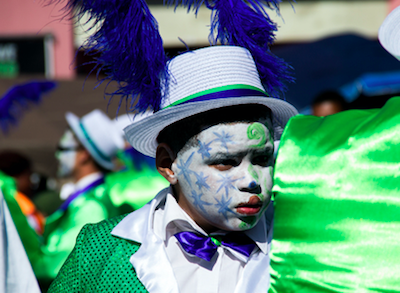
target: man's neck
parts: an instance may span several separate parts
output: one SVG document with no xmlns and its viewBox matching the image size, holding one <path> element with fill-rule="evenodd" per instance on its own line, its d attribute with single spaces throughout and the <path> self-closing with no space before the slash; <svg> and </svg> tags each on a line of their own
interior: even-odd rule
<svg viewBox="0 0 400 293">
<path fill-rule="evenodd" d="M 89 175 L 100 172 L 100 170 L 99 170 L 93 166 L 89 165 L 84 165 L 86 166 L 82 166 L 76 169 L 73 175 L 73 180 L 75 184 L 83 178 Z"/>
<path fill-rule="evenodd" d="M 75 183 L 75 188 L 79 190 L 80 189 L 84 188 L 89 185 L 103 177 L 103 174 L 100 172 L 94 172 L 83 177 L 77 181 Z"/>
</svg>

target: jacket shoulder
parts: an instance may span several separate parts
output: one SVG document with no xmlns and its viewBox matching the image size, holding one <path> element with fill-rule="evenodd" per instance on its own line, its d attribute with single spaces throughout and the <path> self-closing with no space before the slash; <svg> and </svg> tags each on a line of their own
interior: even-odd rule
<svg viewBox="0 0 400 293">
<path fill-rule="evenodd" d="M 112 230 L 126 215 L 116 217 L 104 220 L 96 224 L 89 224 L 84 226 L 77 239 L 76 246 L 59 273 L 49 292 L 66 292 L 65 288 L 69 288 L 70 293 L 77 292 L 147 292 L 137 277 L 134 269 L 129 260 L 132 255 L 139 249 L 140 244 L 135 242 L 119 238 L 110 234 Z"/>
</svg>

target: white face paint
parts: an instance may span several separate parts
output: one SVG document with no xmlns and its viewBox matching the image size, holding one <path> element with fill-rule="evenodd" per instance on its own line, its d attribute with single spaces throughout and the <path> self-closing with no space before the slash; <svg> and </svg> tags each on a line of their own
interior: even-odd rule
<svg viewBox="0 0 400 293">
<path fill-rule="evenodd" d="M 79 144 L 74 137 L 73 132 L 67 129 L 64 134 L 60 140 L 59 145 L 61 149 L 56 152 L 56 157 L 58 161 L 58 166 L 57 175 L 60 177 L 66 177 L 71 176 L 75 166 L 76 154 L 76 149 L 78 148 Z"/>
<path fill-rule="evenodd" d="M 176 159 L 172 165 L 172 170 L 175 174 L 183 194 L 189 203 L 200 215 L 200 222 L 205 220 L 214 227 L 229 231 L 246 230 L 254 227 L 269 204 L 271 196 L 274 146 L 268 128 L 262 123 L 250 123 L 218 124 L 203 131 L 197 135 L 198 145 L 183 148 L 178 154 Z"/>
</svg>

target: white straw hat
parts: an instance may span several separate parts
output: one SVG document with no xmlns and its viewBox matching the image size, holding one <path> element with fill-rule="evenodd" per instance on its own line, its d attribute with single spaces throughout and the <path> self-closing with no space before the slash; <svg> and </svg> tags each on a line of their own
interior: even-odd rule
<svg viewBox="0 0 400 293">
<path fill-rule="evenodd" d="M 392 11 L 385 19 L 380 28 L 378 36 L 381 44 L 388 52 L 399 60 L 400 60 L 400 6 Z"/>
<path fill-rule="evenodd" d="M 82 145 L 86 148 L 97 163 L 106 169 L 110 170 L 114 168 L 112 160 L 115 156 L 118 150 L 123 148 L 124 143 L 122 138 L 107 115 L 100 110 L 96 109 L 79 119 L 80 118 L 70 112 L 67 112 L 65 117 L 70 127 L 75 134 Z"/>
<path fill-rule="evenodd" d="M 272 111 L 275 140 L 279 140 L 287 121 L 299 112 L 291 105 L 281 99 L 268 97 L 263 87 L 253 58 L 248 50 L 237 46 L 213 46 L 181 54 L 171 60 L 168 65 L 170 76 L 160 111 L 147 115 L 135 117 L 133 123 L 124 129 L 126 138 L 134 148 L 148 156 L 155 157 L 157 146 L 157 137 L 163 129 L 173 123 L 193 115 L 213 109 L 236 105 L 251 104 L 259 104 L 267 106 Z"/>
</svg>

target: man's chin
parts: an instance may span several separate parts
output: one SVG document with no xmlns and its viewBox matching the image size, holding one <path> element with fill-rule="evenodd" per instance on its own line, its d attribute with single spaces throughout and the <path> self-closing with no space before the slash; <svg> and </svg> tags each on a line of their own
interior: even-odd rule
<svg viewBox="0 0 400 293">
<path fill-rule="evenodd" d="M 221 230 L 226 231 L 241 231 L 248 230 L 254 227 L 257 223 L 260 217 L 254 216 L 244 216 L 246 217 L 237 218 L 231 222 L 229 223 L 224 223 L 214 226 Z"/>
</svg>

